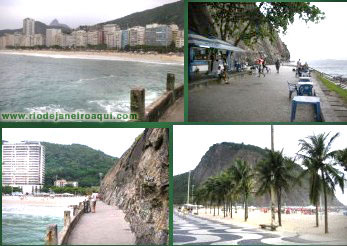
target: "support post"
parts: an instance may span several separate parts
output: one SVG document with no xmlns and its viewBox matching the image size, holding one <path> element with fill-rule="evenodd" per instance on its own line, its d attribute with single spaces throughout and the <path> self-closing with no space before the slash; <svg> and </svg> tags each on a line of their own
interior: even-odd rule
<svg viewBox="0 0 347 246">
<path fill-rule="evenodd" d="M 64 227 L 67 227 L 70 223 L 71 220 L 70 215 L 70 211 L 64 211 Z"/>
<path fill-rule="evenodd" d="M 167 79 L 166 88 L 167 92 L 174 91 L 175 85 L 175 75 L 171 73 L 167 73 Z"/>
<path fill-rule="evenodd" d="M 58 243 L 58 237 L 57 224 L 51 224 L 47 226 L 47 228 L 45 240 L 45 245 L 57 245 Z"/>
<path fill-rule="evenodd" d="M 131 114 L 136 114 L 137 116 L 137 121 L 143 121 L 145 117 L 145 89 L 143 88 L 133 88 L 135 89 L 131 89 L 130 98 L 130 108 Z"/>
<path fill-rule="evenodd" d="M 73 205 L 73 216 L 76 216 L 78 212 L 78 206 L 77 205 Z"/>
</svg>

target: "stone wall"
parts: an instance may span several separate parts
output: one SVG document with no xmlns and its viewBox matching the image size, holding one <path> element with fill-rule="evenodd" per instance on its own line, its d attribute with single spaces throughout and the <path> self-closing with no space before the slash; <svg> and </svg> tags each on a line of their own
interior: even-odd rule
<svg viewBox="0 0 347 246">
<path fill-rule="evenodd" d="M 103 179 L 100 189 L 101 194 L 105 203 L 119 207 L 125 214 L 125 218 L 130 224 L 131 229 L 135 234 L 137 244 L 167 244 L 168 240 L 168 223 L 169 205 L 168 201 L 169 177 L 169 165 L 168 152 L 169 144 L 168 129 L 162 128 L 146 129 L 135 141 Z"/>
</svg>

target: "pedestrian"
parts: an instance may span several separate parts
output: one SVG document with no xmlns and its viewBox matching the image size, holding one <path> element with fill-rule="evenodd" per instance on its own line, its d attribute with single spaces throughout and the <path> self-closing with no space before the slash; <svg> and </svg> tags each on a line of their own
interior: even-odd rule
<svg viewBox="0 0 347 246">
<path fill-rule="evenodd" d="M 280 63 L 279 59 L 277 59 L 275 63 L 276 68 L 277 72 L 278 73 L 279 73 Z"/>
<path fill-rule="evenodd" d="M 258 72 L 258 76 L 259 78 L 262 73 L 265 78 L 265 73 L 263 71 L 263 64 L 264 60 L 261 58 L 259 59 Z"/>
<path fill-rule="evenodd" d="M 97 193 L 93 193 L 91 199 L 92 206 L 91 204 L 92 212 L 95 213 L 96 211 L 96 205 L 97 197 Z"/>
</svg>

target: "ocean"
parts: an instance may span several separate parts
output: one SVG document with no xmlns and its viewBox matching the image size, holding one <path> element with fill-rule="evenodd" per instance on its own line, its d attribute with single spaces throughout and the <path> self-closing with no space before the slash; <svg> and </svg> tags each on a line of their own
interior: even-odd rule
<svg viewBox="0 0 347 246">
<path fill-rule="evenodd" d="M 335 60 L 330 59 L 326 60 L 317 60 L 308 62 L 309 66 L 321 72 L 334 76 L 341 76 L 347 78 L 347 60 Z"/>
<path fill-rule="evenodd" d="M 63 214 L 64 208 L 60 207 L 29 206 L 11 206 L 7 205 L 2 207 L 2 245 L 44 245 L 44 240 L 46 232 L 47 225 L 52 224 L 58 224 L 58 231 L 61 231 L 63 227 Z"/>
<path fill-rule="evenodd" d="M 146 105 L 148 105 L 165 92 L 167 72 L 175 73 L 177 83 L 183 83 L 183 65 L 168 63 L 140 62 L 115 60 L 83 59 L 79 57 L 73 58 L 64 58 L 57 55 L 53 57 L 0 54 L 0 113 L 17 112 L 29 113 L 33 112 L 40 113 L 50 112 L 69 113 L 77 112 L 84 113 L 130 113 L 130 88 L 140 86 L 146 88 Z"/>
</svg>

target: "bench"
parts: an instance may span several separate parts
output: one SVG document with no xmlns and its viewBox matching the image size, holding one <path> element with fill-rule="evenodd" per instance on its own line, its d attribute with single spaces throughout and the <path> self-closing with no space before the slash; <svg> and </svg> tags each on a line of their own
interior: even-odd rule
<svg viewBox="0 0 347 246">
<path fill-rule="evenodd" d="M 276 225 L 272 225 L 260 224 L 261 229 L 262 229 L 270 228 L 271 231 L 275 231 L 278 226 Z"/>
</svg>

